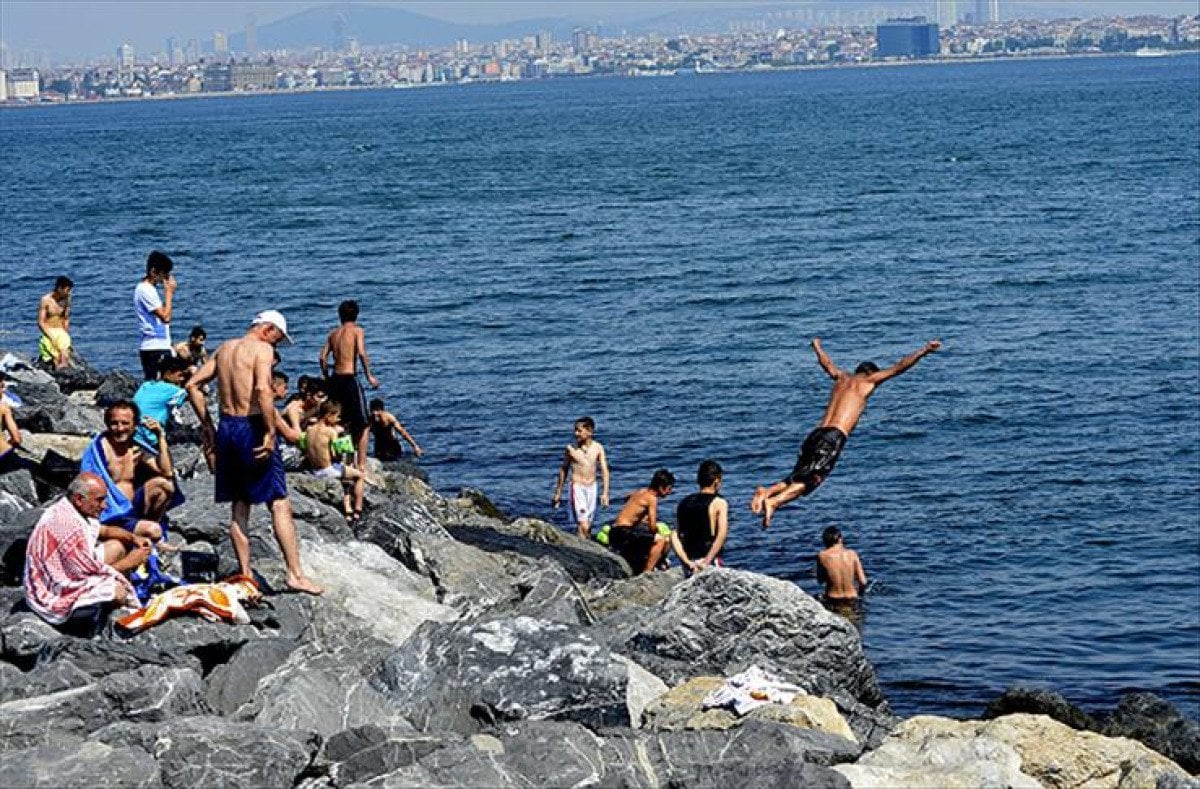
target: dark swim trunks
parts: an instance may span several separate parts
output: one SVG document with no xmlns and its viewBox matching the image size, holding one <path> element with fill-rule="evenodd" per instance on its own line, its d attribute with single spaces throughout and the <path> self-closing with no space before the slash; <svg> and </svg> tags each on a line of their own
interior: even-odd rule
<svg viewBox="0 0 1200 789">
<path fill-rule="evenodd" d="M 341 422 L 356 443 L 363 430 L 367 428 L 369 421 L 367 405 L 361 385 L 356 374 L 335 374 L 326 379 L 326 390 L 329 398 L 341 406 Z"/>
<path fill-rule="evenodd" d="M 220 419 L 215 444 L 216 460 L 214 496 L 216 502 L 240 501 L 255 504 L 269 503 L 287 497 L 286 476 L 277 441 L 275 450 L 267 459 L 260 462 L 254 458 L 254 449 L 261 445 L 265 431 L 265 424 L 261 415 L 246 417 L 224 416 Z"/>
<path fill-rule="evenodd" d="M 806 487 L 802 495 L 808 495 L 821 485 L 825 479 L 832 471 L 844 446 L 847 436 L 840 429 L 832 427 L 824 427 L 813 430 L 803 443 L 797 463 L 791 473 L 784 481 L 789 484 L 801 483 Z"/>
<path fill-rule="evenodd" d="M 645 526 L 627 527 L 614 524 L 609 530 L 609 547 L 627 561 L 635 575 L 641 573 L 646 563 L 655 541 L 655 536 L 648 531 Z"/>
</svg>

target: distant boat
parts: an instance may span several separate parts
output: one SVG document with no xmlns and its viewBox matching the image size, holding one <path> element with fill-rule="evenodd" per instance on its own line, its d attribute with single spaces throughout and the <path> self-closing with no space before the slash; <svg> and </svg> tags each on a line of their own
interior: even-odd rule
<svg viewBox="0 0 1200 789">
<path fill-rule="evenodd" d="M 1163 57 L 1169 54 L 1167 50 L 1157 48 L 1143 47 L 1135 51 L 1135 57 Z"/>
<path fill-rule="evenodd" d="M 677 73 L 675 69 L 649 69 L 635 68 L 630 73 L 631 76 L 642 77 L 674 77 Z"/>
</svg>

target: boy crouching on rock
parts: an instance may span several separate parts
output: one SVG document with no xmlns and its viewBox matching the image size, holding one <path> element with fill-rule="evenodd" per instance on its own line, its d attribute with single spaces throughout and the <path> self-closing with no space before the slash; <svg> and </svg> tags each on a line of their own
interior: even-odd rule
<svg viewBox="0 0 1200 789">
<path fill-rule="evenodd" d="M 675 483 L 675 476 L 667 469 L 658 469 L 653 475 L 649 486 L 631 494 L 612 525 L 606 529 L 609 547 L 625 558 L 635 575 L 655 569 L 664 558 L 670 546 L 669 529 L 665 529 L 665 524 L 660 525 L 657 520 L 657 502 L 671 494 Z"/>
<path fill-rule="evenodd" d="M 356 529 L 360 520 L 363 507 L 365 474 L 352 464 L 344 463 L 343 457 L 354 454 L 355 448 L 352 439 L 346 435 L 340 425 L 341 405 L 334 401 L 326 401 L 320 407 L 317 420 L 305 431 L 301 444 L 308 470 L 312 476 L 322 479 L 336 479 L 341 481 L 344 493 L 343 510 L 349 528 Z"/>
</svg>

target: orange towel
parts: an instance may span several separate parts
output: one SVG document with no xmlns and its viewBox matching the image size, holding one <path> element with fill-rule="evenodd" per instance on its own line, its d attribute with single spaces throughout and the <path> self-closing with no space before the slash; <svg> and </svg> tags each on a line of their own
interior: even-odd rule
<svg viewBox="0 0 1200 789">
<path fill-rule="evenodd" d="M 262 595 L 253 579 L 240 575 L 231 577 L 219 583 L 197 584 L 176 587 L 155 596 L 142 608 L 116 621 L 119 626 L 133 633 L 141 632 L 163 621 L 171 615 L 186 612 L 193 612 L 211 622 L 223 621 L 235 624 L 247 624 L 250 620 L 244 606 L 257 606 L 261 601 Z"/>
</svg>

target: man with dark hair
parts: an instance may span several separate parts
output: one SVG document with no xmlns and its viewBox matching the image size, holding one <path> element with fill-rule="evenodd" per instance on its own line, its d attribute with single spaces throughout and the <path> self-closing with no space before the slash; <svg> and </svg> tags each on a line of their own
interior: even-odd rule
<svg viewBox="0 0 1200 789">
<path fill-rule="evenodd" d="M 416 457 L 420 458 L 423 454 L 423 450 L 395 415 L 386 409 L 384 401 L 379 397 L 370 401 L 370 431 L 374 438 L 375 457 L 382 462 L 396 461 L 402 459 L 404 452 L 401 438 L 411 446 Z"/>
<path fill-rule="evenodd" d="M 369 439 L 369 415 L 363 391 L 357 375 L 357 363 L 361 360 L 363 371 L 371 388 L 378 388 L 379 382 L 371 372 L 370 361 L 365 348 L 365 333 L 357 323 L 360 307 L 355 300 L 342 301 L 338 308 L 340 326 L 330 333 L 320 352 L 319 363 L 322 374 L 326 379 L 327 392 L 330 399 L 340 404 L 342 422 L 356 447 L 355 463 L 360 471 L 365 471 Z M 332 354 L 333 360 L 332 375 L 327 361 Z"/>
<path fill-rule="evenodd" d="M 823 601 L 827 608 L 857 623 L 862 618 L 857 610 L 860 592 L 866 588 L 867 579 L 857 552 L 845 547 L 842 534 L 836 526 L 829 526 L 822 533 L 823 550 L 818 554 L 816 565 L 817 581 L 824 585 Z"/>
<path fill-rule="evenodd" d="M 155 250 L 148 254 L 146 265 L 146 275 L 134 290 L 134 305 L 141 335 L 139 354 L 145 380 L 150 381 L 156 378 L 162 359 L 172 355 L 170 325 L 173 314 L 173 299 L 177 284 L 173 275 L 173 261 L 163 252 Z M 163 287 L 163 297 L 159 296 L 157 288 L 160 283 Z"/>
<path fill-rule="evenodd" d="M 146 381 L 138 388 L 132 400 L 139 408 L 142 416 L 153 419 L 165 428 L 177 411 L 187 400 L 186 391 L 182 388 L 188 377 L 192 367 L 187 360 L 177 357 L 166 357 L 161 360 L 159 374 L 155 380 Z M 144 425 L 139 425 L 135 434 L 135 442 L 153 452 L 157 452 L 157 442 L 152 432 Z"/>
<path fill-rule="evenodd" d="M 630 495 L 613 523 L 607 530 L 610 548 L 625 558 L 635 575 L 655 569 L 663 558 L 670 546 L 669 535 L 661 532 L 657 518 L 658 501 L 670 495 L 675 485 L 675 476 L 668 469 L 658 469 L 654 473 L 648 487 L 636 490 Z"/>
<path fill-rule="evenodd" d="M 288 497 L 285 471 L 277 440 L 278 429 L 272 382 L 274 345 L 290 340 L 285 317 L 276 310 L 258 312 L 245 336 L 222 343 L 184 387 L 201 423 L 204 447 L 215 452 L 214 498 L 217 503 L 231 502 L 231 538 L 242 575 L 251 576 L 250 545 L 246 530 L 252 505 L 266 504 L 270 511 L 273 529 L 284 559 L 286 570 L 285 583 L 292 590 L 320 595 L 323 590 L 305 575 L 300 559 L 292 508 Z M 221 414 L 218 428 L 214 426 L 202 388 L 215 377 Z"/>
<path fill-rule="evenodd" d="M 688 573 L 692 574 L 713 566 L 722 567 L 722 555 L 728 532 L 728 502 L 718 494 L 723 481 L 723 470 L 719 463 L 711 458 L 700 463 L 697 474 L 697 484 L 701 490 L 686 497 L 679 503 L 676 513 L 676 528 L 671 539 L 672 546 Z"/>
<path fill-rule="evenodd" d="M 109 497 L 100 520 L 107 525 L 119 526 L 156 542 L 162 538 L 161 520 L 175 497 L 174 468 L 163 425 L 153 418 L 143 418 L 137 404 L 128 400 L 119 400 L 106 407 L 103 414 L 106 430 L 95 437 L 85 452 L 81 464 L 82 469 L 98 475 L 109 486 Z M 148 429 L 158 453 L 152 454 L 133 441 L 138 425 Z"/>
<path fill-rule="evenodd" d="M 883 371 L 871 362 L 864 362 L 851 374 L 837 367 L 823 350 L 819 338 L 814 338 L 811 343 L 820 365 L 834 381 L 830 399 L 820 425 L 810 433 L 803 443 L 796 465 L 789 476 L 769 487 L 757 487 L 751 503 L 751 511 L 762 516 L 763 529 L 768 528 L 775 512 L 779 507 L 801 496 L 811 494 L 832 472 L 849 434 L 857 423 L 871 395 L 879 384 L 906 371 L 925 356 L 938 350 L 942 343 L 935 339 Z"/>
<path fill-rule="evenodd" d="M 193 368 L 197 368 L 205 362 L 208 356 L 206 346 L 207 333 L 203 326 L 197 325 L 192 328 L 187 340 L 174 345 L 174 355 L 187 361 Z"/>
<path fill-rule="evenodd" d="M 53 291 L 40 298 L 37 321 L 41 336 L 39 340 L 39 359 L 44 364 L 52 364 L 55 369 L 63 369 L 70 363 L 71 349 L 70 325 L 71 295 L 74 283 L 67 276 L 60 276 L 56 279 Z"/>
</svg>

